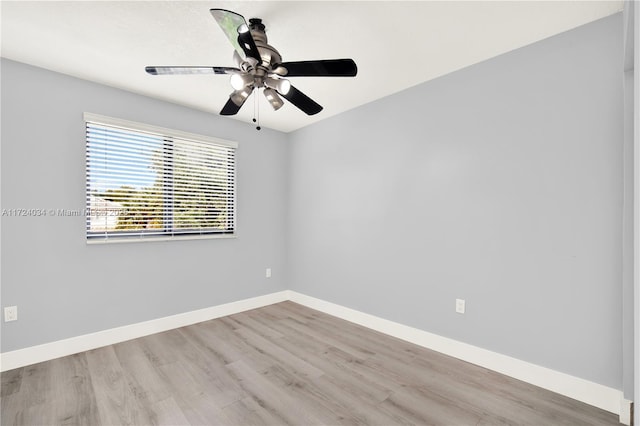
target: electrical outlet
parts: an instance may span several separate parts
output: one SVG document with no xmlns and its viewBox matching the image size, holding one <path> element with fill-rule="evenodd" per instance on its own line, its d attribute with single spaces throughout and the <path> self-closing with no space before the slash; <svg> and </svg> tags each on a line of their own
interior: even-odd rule
<svg viewBox="0 0 640 426">
<path fill-rule="evenodd" d="M 5 307 L 4 310 L 4 314 L 5 322 L 15 321 L 18 319 L 18 315 L 17 306 L 11 306 L 9 307 Z"/>
<path fill-rule="evenodd" d="M 271 268 L 266 268 L 265 273 L 265 277 L 267 278 L 271 278 L 272 272 L 271 273 Z"/>
<path fill-rule="evenodd" d="M 463 299 L 456 299 L 456 312 L 462 314 L 466 313 L 465 312 L 465 300 Z"/>
</svg>

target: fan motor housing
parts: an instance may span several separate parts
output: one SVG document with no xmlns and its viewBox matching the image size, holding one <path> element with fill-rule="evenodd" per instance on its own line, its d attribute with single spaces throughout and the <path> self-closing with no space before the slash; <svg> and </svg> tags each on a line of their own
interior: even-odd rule
<svg viewBox="0 0 640 426">
<path fill-rule="evenodd" d="M 259 51 L 262 63 L 257 66 L 263 68 L 267 71 L 270 71 L 273 65 L 283 62 L 281 56 L 275 48 L 268 44 L 267 38 L 265 30 L 265 26 L 260 18 L 251 18 L 249 27 L 252 36 Z"/>
</svg>

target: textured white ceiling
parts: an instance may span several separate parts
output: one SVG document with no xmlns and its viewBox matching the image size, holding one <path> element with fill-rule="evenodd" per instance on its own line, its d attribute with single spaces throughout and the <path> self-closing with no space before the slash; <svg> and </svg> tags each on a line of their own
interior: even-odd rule
<svg viewBox="0 0 640 426">
<path fill-rule="evenodd" d="M 201 65 L 234 66 L 232 58 L 233 49 L 209 12 L 209 8 L 223 8 L 235 11 L 247 18 L 260 17 L 266 25 L 269 41 L 282 55 L 284 61 L 339 58 L 353 58 L 360 69 L 356 78 L 291 78 L 292 84 L 325 107 L 318 115 L 309 117 L 289 103 L 275 113 L 260 95 L 260 117 L 262 126 L 288 132 L 445 74 L 623 10 L 621 1 L 573 1 L 354 1 L 64 1 L 1 1 L 2 56 L 7 58 L 218 114 L 232 90 L 226 75 L 150 76 L 144 72 L 145 65 Z M 253 116 L 253 99 L 249 99 L 236 118 L 250 123 Z"/>
</svg>

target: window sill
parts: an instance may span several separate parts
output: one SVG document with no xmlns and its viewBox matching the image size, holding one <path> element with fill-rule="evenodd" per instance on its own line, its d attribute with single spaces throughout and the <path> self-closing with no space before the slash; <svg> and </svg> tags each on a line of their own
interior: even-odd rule
<svg viewBox="0 0 640 426">
<path fill-rule="evenodd" d="M 87 245 L 121 243 L 138 243 L 161 242 L 175 241 L 192 240 L 221 239 L 230 239 L 237 238 L 237 234 L 212 234 L 208 235 L 188 235 L 161 237 L 144 237 L 140 238 L 132 237 L 127 237 L 97 238 L 87 239 L 86 241 Z"/>
</svg>

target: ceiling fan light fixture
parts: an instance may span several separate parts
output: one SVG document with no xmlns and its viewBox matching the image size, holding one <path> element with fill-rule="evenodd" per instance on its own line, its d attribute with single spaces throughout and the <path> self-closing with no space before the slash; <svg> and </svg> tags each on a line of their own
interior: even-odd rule
<svg viewBox="0 0 640 426">
<path fill-rule="evenodd" d="M 231 75 L 230 80 L 231 85 L 236 91 L 240 91 L 245 87 L 253 83 L 254 79 L 252 75 L 239 73 L 235 73 Z"/>
<path fill-rule="evenodd" d="M 231 101 L 239 107 L 243 105 L 245 101 L 253 91 L 253 87 L 251 86 L 247 86 L 249 87 L 245 87 L 240 90 L 235 90 L 230 96 Z"/>
<path fill-rule="evenodd" d="M 274 89 L 281 94 L 286 95 L 290 92 L 291 85 L 288 79 L 278 79 L 270 77 L 266 77 L 264 81 L 265 86 L 269 88 Z"/>
<path fill-rule="evenodd" d="M 264 95 L 274 110 L 277 110 L 281 108 L 284 104 L 283 100 L 280 97 L 274 89 L 270 88 L 265 88 L 263 91 Z"/>
</svg>

